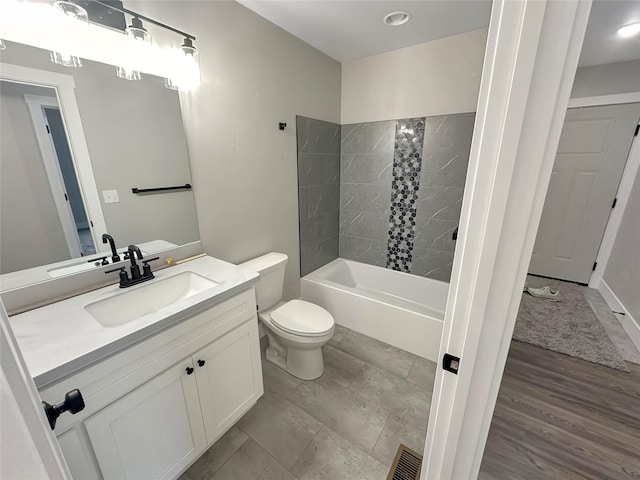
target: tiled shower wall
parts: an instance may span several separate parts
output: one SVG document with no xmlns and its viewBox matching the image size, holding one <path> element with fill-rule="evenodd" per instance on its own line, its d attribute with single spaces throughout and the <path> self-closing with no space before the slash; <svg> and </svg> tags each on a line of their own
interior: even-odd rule
<svg viewBox="0 0 640 480">
<path fill-rule="evenodd" d="M 341 156 L 340 209 L 340 256 L 346 258 L 369 264 L 385 267 L 387 260 L 389 217 L 393 168 L 395 121 L 383 121 L 342 126 Z"/>
<path fill-rule="evenodd" d="M 328 263 L 338 257 L 339 243 L 338 228 L 339 222 L 340 178 L 340 125 L 299 116 L 297 116 L 297 126 L 298 174 L 301 274 L 302 276 Z"/>
<path fill-rule="evenodd" d="M 458 224 L 475 117 L 474 113 L 345 125 L 341 126 L 341 141 L 337 148 L 339 159 L 339 172 L 335 164 L 335 153 L 323 153 L 324 160 L 305 154 L 317 150 L 336 152 L 335 142 L 329 148 L 317 146 L 340 126 L 299 117 L 298 124 L 301 237 L 301 259 L 303 275 L 336 258 L 338 245 L 333 235 L 339 232 L 339 257 L 437 279 L 449 281 L 455 245 L 452 235 Z M 336 177 L 339 184 L 339 199 L 334 198 Z M 339 201 L 339 215 L 332 209 Z M 318 193 L 310 188 L 327 187 Z M 307 137 L 316 139 L 305 145 Z"/>
</svg>

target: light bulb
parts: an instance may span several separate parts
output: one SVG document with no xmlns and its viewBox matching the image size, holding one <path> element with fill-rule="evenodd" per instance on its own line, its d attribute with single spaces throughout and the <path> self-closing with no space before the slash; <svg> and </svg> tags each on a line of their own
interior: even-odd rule
<svg viewBox="0 0 640 480">
<path fill-rule="evenodd" d="M 144 42 L 150 44 L 152 43 L 152 38 L 148 31 L 144 28 L 141 20 L 137 17 L 133 17 L 131 21 L 131 25 L 126 28 L 127 34 L 137 41 Z"/>
<path fill-rule="evenodd" d="M 178 53 L 174 67 L 174 75 L 165 79 L 165 87 L 172 89 L 189 90 L 193 90 L 202 84 L 198 52 L 190 38 L 185 38 L 184 43 L 180 48 L 180 52 Z"/>
</svg>

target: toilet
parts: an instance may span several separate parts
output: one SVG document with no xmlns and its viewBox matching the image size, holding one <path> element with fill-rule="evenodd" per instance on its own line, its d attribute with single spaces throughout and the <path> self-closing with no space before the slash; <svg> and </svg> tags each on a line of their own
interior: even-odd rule
<svg viewBox="0 0 640 480">
<path fill-rule="evenodd" d="M 331 339 L 334 333 L 335 323 L 333 318 L 327 310 L 312 303 L 297 299 L 286 302 L 282 301 L 285 269 L 288 259 L 286 254 L 272 252 L 239 265 L 243 268 L 258 272 L 261 277 L 255 287 L 259 318 L 265 328 L 269 344 L 266 351 L 266 360 L 302 380 L 314 380 L 324 373 L 324 365 L 321 347 Z"/>
</svg>

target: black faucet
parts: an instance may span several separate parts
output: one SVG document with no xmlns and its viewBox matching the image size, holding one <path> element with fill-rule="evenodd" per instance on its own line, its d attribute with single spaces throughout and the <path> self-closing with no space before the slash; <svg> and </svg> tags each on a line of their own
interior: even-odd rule
<svg viewBox="0 0 640 480">
<path fill-rule="evenodd" d="M 153 279 L 154 276 L 148 263 L 160 258 L 156 257 L 148 259 L 142 259 L 144 258 L 138 246 L 134 245 L 129 245 L 127 252 L 127 257 L 131 263 L 130 269 L 131 275 L 130 279 L 124 266 L 114 269 L 106 271 L 107 274 L 117 271 L 119 272 L 120 280 L 120 288 L 124 288 Z M 138 260 L 142 260 L 143 266 L 143 274 L 140 273 L 140 268 L 136 261 L 136 255 Z"/>
<path fill-rule="evenodd" d="M 107 243 L 107 241 L 110 245 L 111 250 L 112 254 L 112 262 L 115 263 L 121 261 L 120 257 L 117 252 L 114 240 L 112 236 L 106 233 L 102 235 L 102 243 Z"/>
<path fill-rule="evenodd" d="M 140 269 L 136 261 L 136 254 L 139 260 L 143 260 L 143 256 L 138 246 L 134 245 L 129 245 L 128 249 L 129 259 L 131 263 L 131 268 L 130 266 L 131 274 L 131 281 L 141 278 Z"/>
</svg>

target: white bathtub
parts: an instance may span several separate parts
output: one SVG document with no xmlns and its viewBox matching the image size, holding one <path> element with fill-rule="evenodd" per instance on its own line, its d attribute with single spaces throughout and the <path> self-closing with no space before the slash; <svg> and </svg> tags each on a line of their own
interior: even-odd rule
<svg viewBox="0 0 640 480">
<path fill-rule="evenodd" d="M 399 272 L 344 259 L 339 258 L 301 279 L 302 298 L 322 306 L 330 312 L 338 324 L 433 361 L 437 361 L 449 283 Z"/>
</svg>

